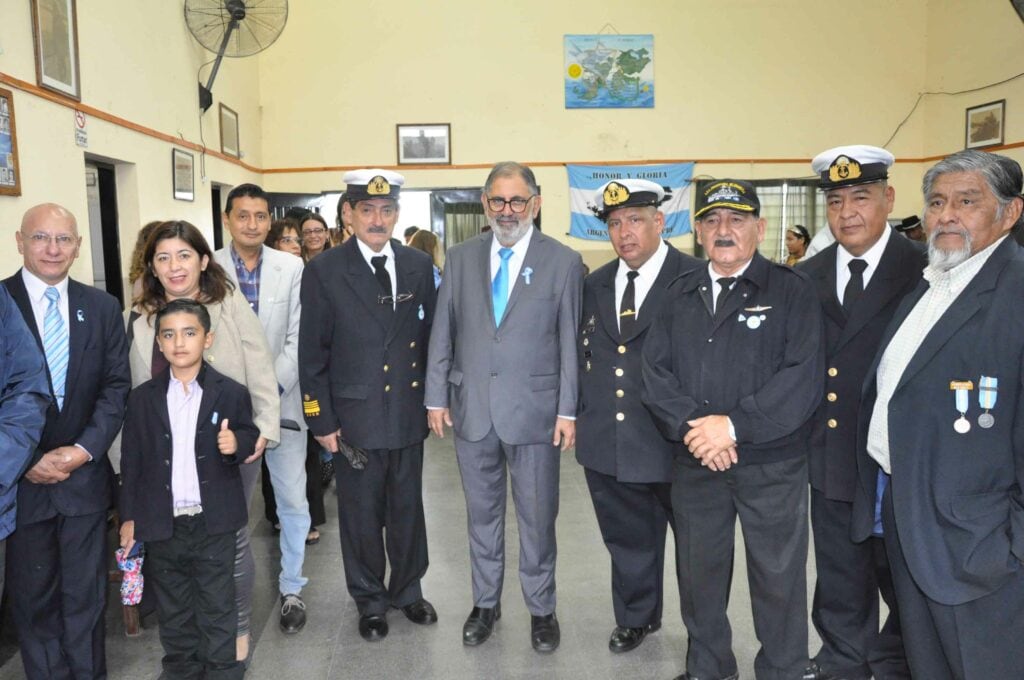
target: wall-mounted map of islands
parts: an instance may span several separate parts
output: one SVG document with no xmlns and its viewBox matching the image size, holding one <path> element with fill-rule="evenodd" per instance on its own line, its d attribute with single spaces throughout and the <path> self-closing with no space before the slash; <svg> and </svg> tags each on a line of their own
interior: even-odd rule
<svg viewBox="0 0 1024 680">
<path fill-rule="evenodd" d="M 565 72 L 565 108 L 654 108 L 654 68 L 653 35 L 564 35 Z"/>
</svg>

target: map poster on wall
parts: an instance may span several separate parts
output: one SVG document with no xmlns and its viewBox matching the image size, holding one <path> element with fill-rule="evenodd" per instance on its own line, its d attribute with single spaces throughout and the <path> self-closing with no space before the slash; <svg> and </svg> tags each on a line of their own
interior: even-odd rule
<svg viewBox="0 0 1024 680">
<path fill-rule="evenodd" d="M 654 66 L 653 35 L 603 35 L 564 35 L 565 82 L 565 108 L 577 108 L 654 108 Z"/>
</svg>

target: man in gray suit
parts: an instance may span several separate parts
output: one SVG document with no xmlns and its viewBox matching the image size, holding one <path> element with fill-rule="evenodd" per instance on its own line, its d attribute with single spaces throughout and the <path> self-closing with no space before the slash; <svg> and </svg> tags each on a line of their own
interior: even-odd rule
<svg viewBox="0 0 1024 680">
<path fill-rule="evenodd" d="M 510 475 L 520 534 L 520 582 L 531 617 L 531 643 L 538 652 L 554 652 L 561 637 L 555 611 L 555 523 L 558 508 L 559 452 L 574 446 L 577 393 L 576 331 L 579 323 L 583 269 L 579 254 L 539 232 L 533 224 L 542 203 L 532 170 L 516 162 L 500 162 L 490 171 L 481 199 L 491 230 L 449 249 L 430 340 L 425 402 L 432 431 L 441 438 L 445 424 L 454 428 L 456 451 L 467 501 L 474 605 L 463 629 L 463 643 L 474 647 L 488 639 L 499 616 L 504 566 L 504 524 L 506 501 L 506 465 Z"/>
<path fill-rule="evenodd" d="M 280 525 L 281 571 L 278 579 L 281 596 L 280 627 L 285 634 L 297 633 L 304 627 L 306 620 L 305 605 L 299 593 L 308 580 L 302 574 L 306 538 L 311 527 L 306 491 L 306 434 L 301 405 L 298 366 L 298 345 L 300 314 L 300 289 L 303 267 L 301 258 L 264 246 L 271 223 L 268 197 L 261 187 L 253 184 L 243 184 L 233 188 L 227 197 L 223 220 L 232 235 L 232 243 L 215 252 L 215 258 L 243 293 L 259 319 L 274 358 L 274 367 L 281 395 L 281 440 L 279 445 L 267 453 L 266 460 L 274 491 Z M 241 465 L 247 505 L 251 500 L 259 464 Z"/>
</svg>

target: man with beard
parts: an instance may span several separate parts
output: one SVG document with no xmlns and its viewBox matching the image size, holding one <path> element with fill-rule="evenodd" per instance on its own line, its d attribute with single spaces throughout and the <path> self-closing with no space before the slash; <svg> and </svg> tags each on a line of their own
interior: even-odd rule
<svg viewBox="0 0 1024 680">
<path fill-rule="evenodd" d="M 578 254 L 533 227 L 541 205 L 538 185 L 530 168 L 514 162 L 501 162 L 491 170 L 480 198 L 492 231 L 467 240 L 448 251 L 430 343 L 426 399 L 430 427 L 440 438 L 446 425 L 454 428 L 456 450 L 467 504 L 474 606 L 463 628 L 463 643 L 472 646 L 485 642 L 501 614 L 500 603 L 504 570 L 504 524 L 506 504 L 506 469 L 510 474 L 520 533 L 520 581 L 531 619 L 531 643 L 537 652 L 555 651 L 561 638 L 555 611 L 555 522 L 558 508 L 559 452 L 574 446 L 577 393 L 576 330 L 579 322 L 582 261 Z"/>
<path fill-rule="evenodd" d="M 798 266 L 814 283 L 825 322 L 825 393 L 813 418 L 808 443 L 811 490 L 811 515 L 817 575 L 811 617 L 823 644 L 814 659 L 819 680 L 865 680 L 873 675 L 888 680 L 909 677 L 899 631 L 899 619 L 882 537 L 876 535 L 856 544 L 849 536 L 856 485 L 857 417 L 863 382 L 883 334 L 902 299 L 916 287 L 926 262 L 924 247 L 898 235 L 886 222 L 895 200 L 895 190 L 888 182 L 888 172 L 895 158 L 882 148 L 864 145 L 848 145 L 825 150 L 811 162 L 825 197 L 827 220 L 837 242 Z M 880 593 L 888 606 L 889 616 L 879 631 Z"/>
<path fill-rule="evenodd" d="M 765 220 L 759 218 L 760 204 L 753 185 L 743 180 L 712 181 L 697 195 L 695 208 L 696 232 L 711 262 L 680 276 L 669 289 L 669 302 L 651 325 L 643 350 L 643 398 L 665 438 L 685 443 L 690 453 L 675 457 L 671 492 L 675 524 L 681 608 L 689 639 L 685 673 L 676 680 L 734 680 L 738 677 L 727 611 L 732 575 L 737 517 L 743 530 L 755 631 L 762 646 L 753 662 L 758 679 L 791 680 L 807 676 L 806 558 L 808 549 L 806 423 L 821 399 L 823 368 L 820 312 L 813 287 L 805 275 L 782 264 L 772 264 L 756 251 L 765 234 Z"/>
<path fill-rule="evenodd" d="M 429 625 L 438 621 L 434 607 L 422 596 L 421 583 L 429 562 L 422 499 L 423 440 L 429 435 L 422 401 L 426 349 L 436 298 L 430 257 L 391 238 L 399 216 L 398 195 L 405 178 L 392 171 L 371 169 L 346 172 L 342 221 L 353 226 L 354 236 L 340 247 L 328 249 L 307 264 L 302 276 L 299 342 L 299 372 L 305 420 L 321 446 L 335 455 L 340 539 L 347 587 L 359 610 L 359 634 L 367 641 L 382 640 L 389 632 L 386 615 L 390 607 L 398 608 L 414 624 Z M 387 566 L 391 574 L 385 586 Z"/>
<path fill-rule="evenodd" d="M 904 643 L 912 677 L 930 679 L 1019 677 L 1024 664 L 1024 462 L 1024 325 L 1019 308 L 1024 285 L 1024 253 L 1008 234 L 1022 213 L 1022 171 L 1012 159 L 968 149 L 942 160 L 925 174 L 923 188 L 930 260 L 921 283 L 898 308 L 866 381 L 860 419 L 867 455 L 859 458 L 859 493 L 855 501 L 853 539 L 866 539 L 880 515 L 899 608 Z M 887 486 L 875 485 L 879 468 L 890 477 Z"/>
</svg>

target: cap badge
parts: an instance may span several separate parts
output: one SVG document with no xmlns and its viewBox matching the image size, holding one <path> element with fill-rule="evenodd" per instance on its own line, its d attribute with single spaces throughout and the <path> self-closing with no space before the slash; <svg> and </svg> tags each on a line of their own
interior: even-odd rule
<svg viewBox="0 0 1024 680">
<path fill-rule="evenodd" d="M 603 201 L 606 206 L 612 206 L 621 204 L 627 201 L 630 195 L 629 189 L 623 185 L 617 182 L 612 182 L 608 184 L 603 193 Z"/>
<path fill-rule="evenodd" d="M 732 184 L 722 184 L 711 194 L 707 198 L 707 203 L 709 204 L 721 201 L 726 201 L 735 202 L 740 200 L 740 188 Z"/>
<path fill-rule="evenodd" d="M 377 175 L 370 179 L 367 185 L 366 192 L 369 195 L 373 196 L 386 195 L 390 194 L 391 188 L 389 183 L 383 176 Z"/>
<path fill-rule="evenodd" d="M 840 156 L 833 161 L 829 169 L 829 178 L 831 182 L 836 182 L 859 179 L 861 176 L 861 166 L 857 161 L 846 156 Z"/>
</svg>

